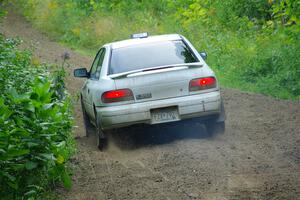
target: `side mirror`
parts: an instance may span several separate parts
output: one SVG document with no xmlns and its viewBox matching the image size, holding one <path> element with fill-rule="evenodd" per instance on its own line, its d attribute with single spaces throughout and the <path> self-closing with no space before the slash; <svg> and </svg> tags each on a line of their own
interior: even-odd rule
<svg viewBox="0 0 300 200">
<path fill-rule="evenodd" d="M 207 53 L 205 52 L 201 52 L 200 55 L 205 61 L 207 58 Z"/>
<path fill-rule="evenodd" d="M 79 69 L 75 69 L 74 72 L 74 77 L 85 78 L 89 77 L 88 73 L 86 68 L 77 68 Z"/>
</svg>

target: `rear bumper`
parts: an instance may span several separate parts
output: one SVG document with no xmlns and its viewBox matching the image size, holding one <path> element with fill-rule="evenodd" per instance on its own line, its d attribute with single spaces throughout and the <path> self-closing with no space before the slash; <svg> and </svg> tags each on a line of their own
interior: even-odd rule
<svg viewBox="0 0 300 200">
<path fill-rule="evenodd" d="M 221 99 L 219 90 L 212 92 L 194 95 L 166 99 L 144 102 L 125 105 L 114 106 L 108 107 L 96 107 L 98 118 L 103 129 L 107 129 L 118 128 L 129 126 L 135 124 L 139 124 L 143 123 L 148 124 L 152 124 L 151 115 L 150 109 L 167 107 L 172 106 L 177 106 L 178 108 L 179 120 L 191 118 L 201 117 L 219 114 L 221 109 Z"/>
</svg>

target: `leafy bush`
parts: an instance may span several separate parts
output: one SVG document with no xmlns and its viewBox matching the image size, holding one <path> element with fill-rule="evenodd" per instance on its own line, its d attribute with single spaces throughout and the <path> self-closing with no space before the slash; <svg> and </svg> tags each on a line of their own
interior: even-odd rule
<svg viewBox="0 0 300 200">
<path fill-rule="evenodd" d="M 64 90 L 61 75 L 64 75 L 61 71 L 51 74 L 48 73 L 45 65 L 33 65 L 30 52 L 16 50 L 17 40 L 11 39 L 6 39 L 0 34 L 0 88 L 1 92 L 0 103 L 0 195 L 2 199 L 35 199 L 48 190 L 50 186 L 57 182 L 62 181 L 66 187 L 70 187 L 71 182 L 68 171 L 66 167 L 66 161 L 74 151 L 74 144 L 71 134 L 72 123 L 71 108 L 71 103 L 67 93 Z"/>
</svg>

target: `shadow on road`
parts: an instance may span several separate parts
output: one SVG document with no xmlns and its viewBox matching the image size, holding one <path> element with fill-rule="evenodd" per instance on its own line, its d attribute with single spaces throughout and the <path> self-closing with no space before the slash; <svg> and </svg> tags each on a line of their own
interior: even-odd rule
<svg viewBox="0 0 300 200">
<path fill-rule="evenodd" d="M 170 143 L 178 140 L 189 139 L 199 139 L 211 137 L 206 131 L 205 127 L 200 123 L 193 120 L 186 121 L 182 121 L 165 124 L 161 124 L 153 125 L 134 126 L 117 130 L 109 135 L 109 140 L 115 144 L 115 145 L 121 149 L 125 149 L 127 150 L 140 148 L 149 146 L 153 146 Z"/>
</svg>

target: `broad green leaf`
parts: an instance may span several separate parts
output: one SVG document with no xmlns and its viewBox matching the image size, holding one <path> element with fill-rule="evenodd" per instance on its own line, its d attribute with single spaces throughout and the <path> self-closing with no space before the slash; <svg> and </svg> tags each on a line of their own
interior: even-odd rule
<svg viewBox="0 0 300 200">
<path fill-rule="evenodd" d="M 25 105 L 24 108 L 29 111 L 34 112 L 35 112 L 35 108 L 33 104 L 31 103 L 29 103 Z"/>
<path fill-rule="evenodd" d="M 18 163 L 10 165 L 10 167 L 16 171 L 24 169 L 24 164 L 19 164 Z"/>
<path fill-rule="evenodd" d="M 58 155 L 56 159 L 56 162 L 59 164 L 63 164 L 64 161 L 64 157 L 60 155 Z"/>
<path fill-rule="evenodd" d="M 37 194 L 38 193 L 34 190 L 31 190 L 27 192 L 23 195 L 28 196 L 32 196 Z M 33 197 L 33 199 L 34 199 L 34 198 Z"/>
<path fill-rule="evenodd" d="M 11 175 L 6 172 L 0 172 L 3 176 L 7 177 L 11 182 L 14 182 L 16 179 L 17 178 Z"/>
<path fill-rule="evenodd" d="M 27 170 L 31 170 L 37 167 L 38 164 L 36 162 L 28 161 L 25 163 L 25 167 Z"/>
<path fill-rule="evenodd" d="M 64 170 L 62 176 L 61 176 L 64 186 L 68 189 L 70 189 L 72 187 L 72 183 L 70 175 Z"/>
<path fill-rule="evenodd" d="M 53 160 L 54 162 L 55 158 L 54 155 L 52 153 L 46 154 L 48 153 L 46 153 L 39 154 L 40 156 L 47 159 L 48 160 Z"/>
<path fill-rule="evenodd" d="M 11 149 L 7 151 L 7 156 L 10 157 L 15 157 L 25 155 L 29 153 L 31 151 L 28 149 Z"/>
<path fill-rule="evenodd" d="M 43 107 L 43 109 L 47 110 L 51 108 L 53 108 L 51 107 L 55 104 L 53 103 L 47 103 L 49 104 L 45 104 Z"/>
<path fill-rule="evenodd" d="M 19 189 L 18 188 L 18 184 L 14 182 L 7 182 L 8 185 L 15 190 Z"/>
</svg>

